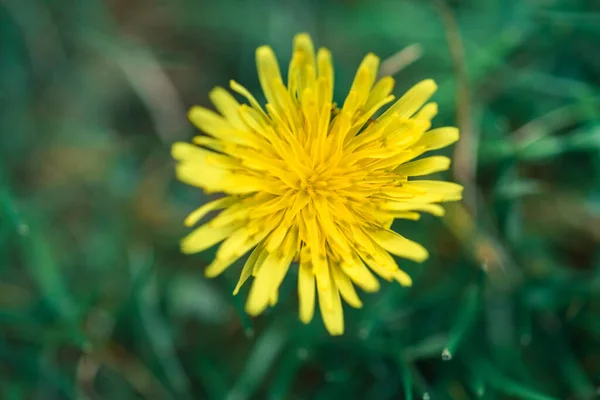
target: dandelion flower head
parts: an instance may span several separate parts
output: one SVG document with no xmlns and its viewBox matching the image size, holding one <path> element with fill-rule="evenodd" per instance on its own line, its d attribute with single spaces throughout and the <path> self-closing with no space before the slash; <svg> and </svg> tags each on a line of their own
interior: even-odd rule
<svg viewBox="0 0 600 400">
<path fill-rule="evenodd" d="M 410 287 L 412 278 L 399 268 L 393 255 L 420 262 L 429 257 L 425 247 L 389 229 L 395 218 L 417 220 L 422 212 L 440 216 L 445 212 L 439 203 L 461 199 L 462 186 L 453 183 L 434 180 L 413 179 L 448 169 L 451 159 L 441 156 L 419 157 L 426 152 L 442 148 L 458 140 L 458 130 L 452 126 L 429 130 L 438 105 L 428 101 L 437 88 L 431 79 L 418 83 L 396 101 L 392 93 L 394 81 L 391 77 L 378 78 L 379 58 L 369 53 L 360 65 L 348 94 L 340 108 L 333 101 L 334 76 L 331 53 L 322 47 L 316 53 L 309 35 L 299 33 L 294 40 L 294 48 L 285 83 L 273 50 L 265 45 L 256 50 L 258 75 L 267 103 L 264 107 L 241 84 L 231 81 L 231 90 L 247 100 L 241 105 L 230 92 L 218 86 L 209 93 L 218 113 L 196 105 L 189 111 L 189 119 L 205 134 L 194 138 L 194 144 L 179 142 L 172 146 L 172 155 L 177 160 L 176 175 L 183 182 L 223 196 L 194 210 L 184 221 L 187 226 L 194 226 L 210 212 L 222 209 L 213 219 L 197 228 L 181 241 L 183 253 L 200 252 L 221 242 L 214 259 L 204 272 L 209 277 L 216 277 L 248 252 L 234 295 L 247 279 L 253 277 L 245 309 L 251 315 L 257 315 L 277 302 L 280 285 L 291 268 L 297 268 L 300 320 L 307 324 L 312 318 L 317 300 L 326 329 L 333 335 L 342 334 L 344 329 L 342 299 L 352 307 L 362 307 L 355 286 L 367 292 L 379 291 L 380 283 L 376 276 Z M 382 107 L 393 102 L 391 106 L 375 117 Z"/>
</svg>

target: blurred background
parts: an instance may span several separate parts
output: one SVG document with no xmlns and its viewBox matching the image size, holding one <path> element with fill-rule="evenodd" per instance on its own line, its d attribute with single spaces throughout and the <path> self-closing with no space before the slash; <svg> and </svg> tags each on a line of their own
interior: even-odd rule
<svg viewBox="0 0 600 400">
<path fill-rule="evenodd" d="M 129 0 L 0 0 L 0 399 L 477 399 L 593 399 L 600 393 L 600 3 L 593 0 L 289 0 L 283 1 Z M 456 125 L 462 129 L 461 141 L 443 154 L 453 154 L 453 168 L 444 177 L 466 185 L 465 201 L 448 206 L 447 217 L 398 222 L 393 228 L 429 247 L 432 257 L 422 265 L 400 261 L 416 282 L 411 289 L 385 283 L 380 293 L 361 295 L 366 305 L 360 311 L 345 307 L 346 334 L 336 339 L 328 336 L 318 315 L 308 327 L 298 321 L 295 271 L 286 278 L 278 305 L 253 321 L 242 311 L 249 284 L 237 298 L 231 295 L 241 267 L 239 263 L 214 281 L 203 278 L 203 267 L 214 257 L 214 249 L 190 257 L 180 254 L 177 241 L 188 232 L 182 225 L 183 216 L 207 200 L 201 191 L 176 182 L 169 148 L 173 141 L 190 139 L 196 132 L 185 116 L 191 104 L 208 105 L 208 90 L 233 78 L 261 97 L 253 56 L 257 45 L 273 45 L 286 71 L 294 34 L 305 31 L 333 52 L 336 71 L 336 101 L 342 102 L 361 58 L 370 51 L 383 58 L 382 72 L 397 78 L 396 96 L 422 79 L 434 78 L 440 87 L 435 99 L 441 108 L 433 126 Z"/>
</svg>

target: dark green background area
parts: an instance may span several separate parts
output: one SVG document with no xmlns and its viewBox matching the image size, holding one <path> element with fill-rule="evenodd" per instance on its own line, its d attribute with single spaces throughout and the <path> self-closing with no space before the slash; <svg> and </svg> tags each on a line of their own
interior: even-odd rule
<svg viewBox="0 0 600 400">
<path fill-rule="evenodd" d="M 437 399 L 593 399 L 600 383 L 600 3 L 592 0 L 398 0 L 276 1 L 138 0 L 1 0 L 0 5 L 0 399 Z M 440 86 L 435 98 L 441 108 L 433 126 L 458 125 L 462 131 L 461 143 L 442 153 L 455 155 L 452 171 L 439 177 L 465 183 L 465 202 L 450 206 L 446 219 L 424 216 L 421 221 L 396 223 L 394 229 L 426 245 L 432 256 L 423 265 L 398 260 L 416 281 L 412 289 L 385 283 L 378 294 L 362 294 L 363 310 L 345 309 L 346 334 L 329 338 L 318 315 L 308 327 L 298 321 L 295 269 L 285 279 L 278 305 L 253 321 L 242 311 L 248 284 L 237 298 L 231 294 L 241 267 L 239 262 L 218 279 L 208 280 L 202 274 L 215 249 L 189 257 L 179 253 L 178 242 L 188 231 L 181 223 L 186 214 L 207 200 L 206 194 L 175 181 L 170 143 L 191 138 L 196 133 L 185 117 L 191 104 L 208 105 L 208 90 L 233 78 L 261 97 L 254 62 L 255 47 L 272 44 L 286 71 L 293 35 L 305 31 L 333 52 L 336 71 L 336 101 L 342 102 L 361 58 L 369 51 L 379 55 L 397 80 L 396 96 L 422 79 L 434 78 Z"/>
</svg>

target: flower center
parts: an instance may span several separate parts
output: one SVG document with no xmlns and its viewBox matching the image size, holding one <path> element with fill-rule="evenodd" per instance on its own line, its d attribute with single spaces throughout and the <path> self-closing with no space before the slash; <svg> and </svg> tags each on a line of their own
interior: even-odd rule
<svg viewBox="0 0 600 400">
<path fill-rule="evenodd" d="M 318 193 L 323 191 L 328 185 L 327 179 L 323 177 L 316 173 L 309 177 L 306 181 L 306 183 L 302 182 L 301 185 L 301 189 L 305 191 L 312 197 Z"/>
</svg>

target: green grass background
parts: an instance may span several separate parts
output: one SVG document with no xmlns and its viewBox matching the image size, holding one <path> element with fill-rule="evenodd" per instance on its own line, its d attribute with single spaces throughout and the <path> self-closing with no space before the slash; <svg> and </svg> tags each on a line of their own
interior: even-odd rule
<svg viewBox="0 0 600 400">
<path fill-rule="evenodd" d="M 251 1 L 163 0 L 1 0 L 0 9 L 0 399 L 324 399 L 593 399 L 600 383 L 600 4 L 593 0 L 322 0 Z M 278 306 L 253 320 L 242 312 L 247 288 L 237 298 L 230 295 L 241 267 L 238 263 L 216 280 L 205 280 L 202 272 L 215 250 L 188 257 L 179 253 L 178 241 L 187 231 L 182 225 L 183 216 L 208 199 L 205 195 L 176 181 L 169 151 L 171 142 L 190 139 L 195 131 L 185 118 L 192 104 L 208 105 L 208 90 L 234 79 L 259 94 L 253 51 L 261 44 L 271 44 L 286 66 L 294 33 L 308 31 L 319 45 L 332 49 L 336 70 L 336 100 L 342 101 L 361 58 L 369 51 L 404 62 L 419 52 L 409 45 L 420 45 L 421 55 L 403 67 L 387 62 L 397 81 L 396 96 L 421 79 L 435 78 L 440 88 L 435 97 L 441 108 L 433 126 L 459 125 L 462 141 L 447 153 L 456 156 L 448 178 L 466 184 L 465 202 L 449 207 L 447 218 L 398 223 L 393 228 L 427 245 L 432 257 L 422 265 L 400 261 L 416 282 L 410 290 L 388 283 L 376 294 L 362 295 L 366 305 L 360 310 L 346 309 L 346 334 L 339 338 L 328 337 L 318 316 L 308 327 L 298 321 L 295 271 L 286 278 Z"/>
</svg>

